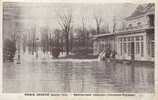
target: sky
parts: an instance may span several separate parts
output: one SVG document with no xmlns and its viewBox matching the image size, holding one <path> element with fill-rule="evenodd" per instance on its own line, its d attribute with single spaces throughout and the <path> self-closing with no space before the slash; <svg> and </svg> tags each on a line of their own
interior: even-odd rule
<svg viewBox="0 0 158 100">
<path fill-rule="evenodd" d="M 20 3 L 21 14 L 20 16 L 24 19 L 21 19 L 22 25 L 26 28 L 34 26 L 39 27 L 47 26 L 48 27 L 51 29 L 61 28 L 60 27 L 58 23 L 59 19 L 59 17 L 57 16 L 64 14 L 62 13 L 72 12 L 73 20 L 73 26 L 74 28 L 79 27 L 81 27 L 81 22 L 83 15 L 86 19 L 86 27 L 89 28 L 95 28 L 96 26 L 94 18 L 94 16 L 99 16 L 103 18 L 103 26 L 109 24 L 109 27 L 112 27 L 113 20 L 114 16 L 116 17 L 117 21 L 121 21 L 119 20 L 129 16 L 135 9 L 137 5 L 137 4 L 122 3 L 114 4 L 96 4 L 90 3 L 92 4 L 80 3 Z"/>
</svg>

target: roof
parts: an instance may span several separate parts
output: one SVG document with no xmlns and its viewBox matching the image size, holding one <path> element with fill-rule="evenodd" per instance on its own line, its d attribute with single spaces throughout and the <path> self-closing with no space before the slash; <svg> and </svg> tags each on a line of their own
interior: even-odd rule
<svg viewBox="0 0 158 100">
<path fill-rule="evenodd" d="M 115 33 L 116 35 L 123 34 L 128 34 L 135 33 L 148 30 L 154 30 L 154 27 L 152 26 L 148 27 L 144 27 L 140 29 L 136 29 L 128 30 L 119 31 Z"/>
<path fill-rule="evenodd" d="M 107 33 L 105 34 L 101 34 L 93 35 L 93 38 L 98 38 L 106 36 L 111 36 L 115 34 L 113 33 Z"/>
<path fill-rule="evenodd" d="M 149 12 L 154 11 L 154 3 L 145 3 L 147 4 L 142 4 L 138 5 L 134 12 L 129 16 L 124 19 L 128 20 L 132 19 L 136 17 L 140 17 L 144 15 Z"/>
</svg>

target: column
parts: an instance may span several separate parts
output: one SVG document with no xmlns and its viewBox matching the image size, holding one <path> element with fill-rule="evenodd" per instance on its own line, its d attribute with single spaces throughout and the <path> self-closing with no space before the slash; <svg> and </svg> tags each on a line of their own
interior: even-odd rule
<svg viewBox="0 0 158 100">
<path fill-rule="evenodd" d="M 148 44 L 147 40 L 148 42 L 147 34 L 148 33 L 144 32 L 144 41 L 143 39 L 144 43 L 144 58 L 145 60 L 148 59 L 148 48 L 149 50 L 148 46 Z"/>
</svg>

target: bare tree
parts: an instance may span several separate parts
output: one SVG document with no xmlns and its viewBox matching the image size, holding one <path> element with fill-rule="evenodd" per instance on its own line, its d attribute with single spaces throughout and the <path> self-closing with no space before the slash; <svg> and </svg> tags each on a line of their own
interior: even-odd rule
<svg viewBox="0 0 158 100">
<path fill-rule="evenodd" d="M 106 27 L 106 32 L 109 33 L 110 32 L 109 28 L 109 24 L 107 24 Z"/>
<path fill-rule="evenodd" d="M 21 39 L 22 37 L 22 41 L 23 53 L 25 53 L 26 49 L 27 37 L 28 36 L 24 33 L 23 32 Z"/>
<path fill-rule="evenodd" d="M 96 30 L 97 34 L 100 34 L 100 29 L 103 22 L 103 21 L 102 17 L 98 16 L 94 16 L 94 17 L 96 24 L 96 28 L 97 26 Z"/>
<path fill-rule="evenodd" d="M 86 17 L 83 16 L 82 19 L 82 31 L 84 32 L 86 28 Z"/>
<path fill-rule="evenodd" d="M 116 28 L 116 17 L 114 15 L 113 20 L 113 32 L 115 32 Z"/>
<path fill-rule="evenodd" d="M 41 30 L 42 37 L 41 38 L 41 46 L 42 44 L 44 55 L 46 52 L 47 54 L 50 49 L 50 45 L 49 47 L 50 43 L 49 44 L 50 40 L 50 36 L 49 31 L 50 31 L 48 27 L 43 27 Z"/>
<path fill-rule="evenodd" d="M 66 42 L 66 54 L 69 55 L 69 36 L 70 38 L 69 34 L 70 36 L 70 31 L 72 28 L 72 13 L 70 12 L 71 13 L 60 15 L 59 17 L 59 21 L 58 22 L 61 28 L 65 34 Z"/>
<path fill-rule="evenodd" d="M 88 47 L 88 33 L 86 28 L 87 20 L 85 16 L 83 16 L 82 19 L 82 34 L 84 37 L 84 46 Z"/>
<path fill-rule="evenodd" d="M 116 31 L 116 17 L 114 15 L 113 20 L 113 33 L 117 32 Z M 116 42 L 116 37 L 114 37 L 114 49 L 116 52 L 116 43 L 115 40 Z"/>
</svg>

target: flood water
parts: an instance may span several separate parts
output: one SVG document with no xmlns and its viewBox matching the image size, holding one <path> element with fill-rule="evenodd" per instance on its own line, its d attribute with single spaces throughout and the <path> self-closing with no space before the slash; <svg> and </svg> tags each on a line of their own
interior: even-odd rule
<svg viewBox="0 0 158 100">
<path fill-rule="evenodd" d="M 126 92 L 131 93 L 135 92 L 140 93 L 150 93 L 154 92 L 154 65 L 152 64 L 137 64 L 115 63 L 108 63 L 101 61 L 94 61 L 88 60 L 90 61 L 82 60 L 78 61 L 68 60 L 58 60 L 54 61 L 35 61 L 19 64 L 19 65 L 11 63 L 4 63 L 3 68 L 3 92 L 7 93 L 11 93 L 34 92 L 44 92 L 67 93 L 119 93 Z"/>
</svg>

